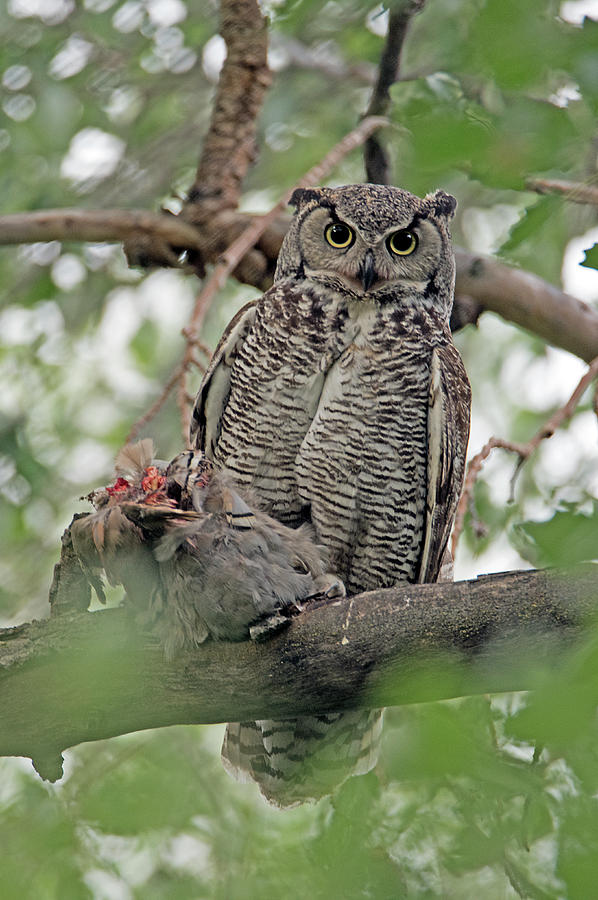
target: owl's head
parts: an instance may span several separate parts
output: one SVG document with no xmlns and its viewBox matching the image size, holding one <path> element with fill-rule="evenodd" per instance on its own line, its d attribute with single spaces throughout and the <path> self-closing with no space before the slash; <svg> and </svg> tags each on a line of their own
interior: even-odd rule
<svg viewBox="0 0 598 900">
<path fill-rule="evenodd" d="M 359 301 L 399 302 L 403 299 L 435 310 L 443 319 L 448 320 L 452 304 L 454 277 L 454 260 L 448 225 L 457 204 L 453 197 L 440 190 L 422 199 L 404 190 L 380 185 L 360 184 L 334 188 L 297 189 L 289 201 L 296 207 L 296 213 L 280 252 L 275 281 L 285 278 L 306 278 Z"/>
</svg>

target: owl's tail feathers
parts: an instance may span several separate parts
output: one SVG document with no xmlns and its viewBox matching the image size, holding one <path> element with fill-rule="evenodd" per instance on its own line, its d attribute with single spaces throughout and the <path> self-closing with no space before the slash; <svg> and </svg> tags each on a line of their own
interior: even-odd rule
<svg viewBox="0 0 598 900">
<path fill-rule="evenodd" d="M 273 805 L 282 808 L 289 808 L 305 802 L 314 802 L 332 793 L 349 777 L 367 773 L 376 765 L 382 729 L 383 710 L 353 711 L 305 717 L 294 720 L 232 723 L 227 726 L 222 749 L 223 766 L 231 776 L 242 782 L 255 781 L 266 800 Z"/>
</svg>

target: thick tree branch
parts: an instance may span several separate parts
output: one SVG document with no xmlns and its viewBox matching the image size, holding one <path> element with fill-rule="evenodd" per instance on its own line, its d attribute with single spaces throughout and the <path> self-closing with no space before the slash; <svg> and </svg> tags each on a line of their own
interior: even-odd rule
<svg viewBox="0 0 598 900">
<path fill-rule="evenodd" d="M 483 693 L 533 688 L 539 667 L 554 667 L 558 654 L 582 636 L 584 624 L 598 611 L 598 566 L 588 565 L 568 572 L 538 571 L 508 573 L 455 584 L 404 586 L 369 593 L 307 610 L 282 634 L 265 643 L 207 643 L 167 664 L 155 639 L 141 634 L 125 608 L 92 613 L 64 611 L 47 620 L 0 631 L 0 755 L 32 756 L 40 770 L 58 778 L 59 751 L 79 743 L 165 725 L 289 717 L 338 709 L 401 704 Z M 444 668 L 449 655 L 456 664 Z"/>
<path fill-rule="evenodd" d="M 541 337 L 549 343 L 568 351 L 589 363 L 598 355 L 598 313 L 587 304 L 563 292 L 534 274 L 512 268 L 496 260 L 456 249 L 457 271 L 456 294 L 458 299 L 463 296 L 472 299 L 483 310 L 491 311 Z"/>
<path fill-rule="evenodd" d="M 205 273 L 205 263 L 214 261 L 239 234 L 239 229 L 233 232 L 228 227 L 227 216 L 236 210 L 240 199 L 242 181 L 257 155 L 256 136 L 258 119 L 271 78 L 267 62 L 268 36 L 266 19 L 262 14 L 257 0 L 220 0 L 220 33 L 225 42 L 227 53 L 219 78 L 208 131 L 204 139 L 195 179 L 188 191 L 187 200 L 179 216 L 181 222 L 189 222 L 201 230 L 201 241 L 187 251 L 187 260 L 201 278 Z M 161 242 L 149 243 L 145 234 L 131 234 L 124 242 L 124 250 L 130 265 L 163 265 L 171 250 Z M 263 261 L 250 247 L 244 260 L 245 277 L 264 277 Z"/>
<path fill-rule="evenodd" d="M 227 55 L 219 78 L 209 129 L 204 141 L 195 180 L 189 191 L 189 198 L 182 217 L 194 223 L 205 221 L 217 211 L 238 208 L 242 182 L 257 153 L 256 144 L 257 122 L 271 78 L 267 62 L 268 37 L 267 22 L 261 12 L 257 0 L 220 0 L 220 33 L 226 43 Z"/>
<path fill-rule="evenodd" d="M 11 214 L 0 216 L 0 245 L 9 245 L 51 241 L 84 242 L 123 242 L 135 235 L 156 247 L 165 247 L 162 261 L 149 259 L 148 264 L 171 266 L 178 266 L 178 254 L 184 250 L 200 250 L 203 246 L 197 229 L 169 213 L 155 213 L 139 209 L 121 209 L 89 210 L 73 208 L 64 208 Z M 142 259 L 138 259 L 136 264 L 143 265 Z"/>
<path fill-rule="evenodd" d="M 534 274 L 513 268 L 496 260 L 456 249 L 457 274 L 454 330 L 476 320 L 483 311 L 491 311 L 541 337 L 549 343 L 566 350 L 590 363 L 598 354 L 598 313 L 587 304 L 565 293 Z M 56 240 L 75 241 L 120 241 L 131 233 L 145 235 L 149 246 L 162 248 L 162 265 L 176 265 L 180 251 L 205 248 L 203 233 L 171 214 L 156 214 L 141 210 L 85 210 L 67 209 L 0 216 L 0 245 Z M 263 258 L 259 266 L 237 267 L 236 274 L 240 279 L 261 289 L 267 289 L 289 220 L 283 214 L 269 223 L 252 252 Z M 216 221 L 223 243 L 223 251 L 235 241 L 251 223 L 251 217 L 243 213 L 230 212 Z M 207 254 L 206 261 L 215 262 L 220 257 Z"/>
<path fill-rule="evenodd" d="M 454 330 L 476 320 L 483 311 L 491 311 L 589 362 L 598 355 L 598 313 L 587 304 L 563 292 L 534 274 L 513 268 L 488 257 L 484 257 L 456 248 L 457 274 Z M 205 250 L 204 233 L 171 214 L 157 214 L 141 210 L 91 210 L 63 209 L 0 216 L 0 244 L 14 244 L 56 240 L 75 241 L 121 241 L 133 232 L 145 237 L 148 247 L 159 248 L 161 256 L 153 260 L 154 264 L 178 265 L 178 257 L 183 250 Z M 243 267 L 242 259 L 235 272 L 239 279 L 262 289 L 267 289 L 289 220 L 282 214 L 269 223 L 251 252 L 260 257 L 260 264 Z M 219 253 L 234 243 L 253 221 L 249 215 L 229 211 L 213 221 L 223 245 Z M 219 258 L 213 248 L 205 257 L 208 262 L 217 262 Z"/>
</svg>

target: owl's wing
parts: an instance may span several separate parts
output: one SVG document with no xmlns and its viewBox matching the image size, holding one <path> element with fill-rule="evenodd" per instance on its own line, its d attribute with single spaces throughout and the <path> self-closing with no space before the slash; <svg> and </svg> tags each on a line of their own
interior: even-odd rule
<svg viewBox="0 0 598 900">
<path fill-rule="evenodd" d="M 256 315 L 256 299 L 244 306 L 232 319 L 222 336 L 203 379 L 193 410 L 190 432 L 190 437 L 192 446 L 205 452 L 208 458 L 212 458 L 219 436 L 221 419 L 230 393 L 231 371 L 237 354 L 252 326 Z"/>
<path fill-rule="evenodd" d="M 464 477 L 465 461 L 469 432 L 471 389 L 461 358 L 451 341 L 434 349 L 432 357 L 428 417 L 428 457 L 426 514 L 423 549 L 417 581 L 421 583 L 436 582 L 451 531 Z"/>
</svg>

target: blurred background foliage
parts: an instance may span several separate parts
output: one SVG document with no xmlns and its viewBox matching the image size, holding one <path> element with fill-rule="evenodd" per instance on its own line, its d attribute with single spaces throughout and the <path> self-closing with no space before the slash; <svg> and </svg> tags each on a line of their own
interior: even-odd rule
<svg viewBox="0 0 598 900">
<path fill-rule="evenodd" d="M 388 712 L 383 758 L 375 773 L 348 782 L 334 800 L 280 814 L 260 801 L 253 786 L 235 785 L 222 771 L 217 757 L 222 728 L 182 727 L 125 737 L 69 751 L 64 781 L 48 786 L 22 760 L 0 760 L 0 856 L 3 898 L 112 898 L 447 897 L 592 897 L 598 873 L 598 762 L 596 755 L 597 648 L 591 643 L 552 671 L 539 672 L 537 693 L 423 705 Z M 597 174 L 598 11 L 593 1 L 435 0 L 413 22 L 403 57 L 403 79 L 392 88 L 392 129 L 386 134 L 398 184 L 420 194 L 440 186 L 459 197 L 454 239 L 475 252 L 493 252 L 592 302 L 598 300 L 598 273 L 578 265 L 598 239 L 595 210 L 524 190 L 527 176 L 593 180 Z M 110 477 L 112 460 L 133 422 L 149 407 L 181 353 L 184 326 L 198 285 L 175 271 L 129 271 L 119 246 L 48 243 L 0 250 L 0 616 L 4 624 L 47 614 L 47 591 L 62 529 L 82 506 L 76 499 Z M 178 208 L 195 168 L 223 53 L 215 4 L 204 0 L 9 0 L 0 6 L 0 202 L 2 213 L 64 206 Z M 387 22 L 384 6 L 359 0 L 270 0 L 271 64 L 276 76 L 260 124 L 260 158 L 247 180 L 244 209 L 265 211 L 355 123 L 367 104 Z M 589 394 L 573 420 L 525 465 L 510 499 L 514 460 L 498 450 L 485 468 L 457 560 L 457 575 L 588 558 L 596 544 L 596 425 Z M 479 449 L 491 434 L 525 441 L 570 394 L 585 365 L 487 314 L 457 337 L 474 389 L 471 453 Z M 253 293 L 231 282 L 209 314 L 203 337 L 213 347 L 227 320 Z M 164 458 L 180 449 L 178 414 L 171 403 L 148 428 Z M 343 161 L 331 184 L 364 180 L 359 153 Z"/>
</svg>

